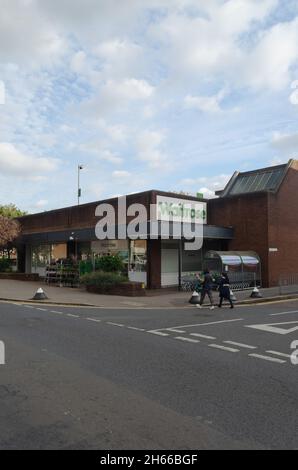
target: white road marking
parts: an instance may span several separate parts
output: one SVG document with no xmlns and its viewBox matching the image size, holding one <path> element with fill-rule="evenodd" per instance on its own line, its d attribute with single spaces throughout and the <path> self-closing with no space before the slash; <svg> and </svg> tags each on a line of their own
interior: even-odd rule
<svg viewBox="0 0 298 470">
<path fill-rule="evenodd" d="M 145 331 L 145 329 L 134 327 L 128 326 L 127 328 L 132 330 L 141 331 Z"/>
<path fill-rule="evenodd" d="M 113 326 L 124 327 L 124 325 L 122 324 L 120 324 L 112 322 L 105 322 L 108 324 Z"/>
<path fill-rule="evenodd" d="M 186 342 L 194 343 L 198 343 L 200 342 L 199 340 L 195 340 L 190 338 L 180 337 L 175 337 L 175 339 L 180 340 Z"/>
<path fill-rule="evenodd" d="M 215 337 L 209 336 L 197 333 L 190 333 L 191 336 L 200 337 L 206 339 L 214 340 L 217 338 Z"/>
<path fill-rule="evenodd" d="M 210 344 L 207 346 L 214 348 L 220 349 L 226 351 L 233 352 L 233 353 L 237 352 L 241 352 L 238 349 L 226 347 L 226 346 L 214 344 Z"/>
<path fill-rule="evenodd" d="M 223 341 L 224 343 L 229 344 L 236 346 L 237 346 L 249 349 L 257 349 L 257 347 L 255 346 L 245 344 L 232 341 L 228 341 L 230 340 L 226 341 Z"/>
<path fill-rule="evenodd" d="M 58 315 L 63 315 L 63 312 L 57 311 L 52 310 L 51 313 L 60 314 Z"/>
<path fill-rule="evenodd" d="M 178 333 L 185 333 L 185 332 L 184 330 L 180 330 L 172 328 L 167 328 L 166 330 L 171 332 Z"/>
<path fill-rule="evenodd" d="M 279 334 L 283 335 L 291 333 L 298 330 L 298 321 L 292 321 L 288 322 L 277 323 L 267 324 L 263 324 L 245 325 L 245 327 L 247 327 L 262 330 L 268 332 Z M 278 325 L 288 325 L 291 324 L 296 324 L 297 326 L 291 328 L 285 329 L 287 328 L 279 328 Z"/>
<path fill-rule="evenodd" d="M 24 305 L 24 307 L 33 309 L 36 307 L 29 305 Z"/>
<path fill-rule="evenodd" d="M 40 311 L 45 311 L 46 313 L 47 309 L 39 308 L 35 308 Z"/>
<path fill-rule="evenodd" d="M 279 359 L 267 356 L 256 354 L 254 353 L 250 353 L 248 356 L 265 360 L 273 362 L 281 363 L 285 363 L 286 361 Z"/>
<path fill-rule="evenodd" d="M 282 357 L 291 358 L 291 355 L 283 353 L 277 351 L 267 350 L 266 352 L 268 353 L 277 355 Z"/>
<path fill-rule="evenodd" d="M 206 326 L 216 324 L 226 323 L 231 322 L 239 321 L 243 321 L 243 319 L 242 318 L 238 318 L 236 319 L 224 320 L 212 322 L 195 324 L 183 325 L 181 325 L 173 328 L 181 329 L 179 328 L 187 328 L 201 326 Z M 168 328 L 161 328 L 157 330 L 156 331 L 162 330 L 166 330 Z"/>
<path fill-rule="evenodd" d="M 289 314 L 294 313 L 298 313 L 297 309 L 296 311 L 291 311 L 276 313 L 270 314 L 270 316 L 276 316 Z"/>
<path fill-rule="evenodd" d="M 68 313 L 69 314 L 65 314 L 69 317 L 79 318 L 79 315 L 72 314 Z"/>
<path fill-rule="evenodd" d="M 167 333 L 163 333 L 159 331 L 151 330 L 146 332 L 149 333 L 161 336 L 169 336 L 169 334 Z"/>
<path fill-rule="evenodd" d="M 98 323 L 102 321 L 100 319 L 90 318 L 86 318 L 86 320 L 95 322 L 99 322 Z"/>
</svg>

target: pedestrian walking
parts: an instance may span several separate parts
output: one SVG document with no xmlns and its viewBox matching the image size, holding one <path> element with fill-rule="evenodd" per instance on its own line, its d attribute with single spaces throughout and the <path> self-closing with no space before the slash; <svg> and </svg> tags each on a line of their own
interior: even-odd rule
<svg viewBox="0 0 298 470">
<path fill-rule="evenodd" d="M 201 297 L 200 302 L 197 306 L 198 308 L 202 308 L 203 303 L 206 296 L 207 295 L 209 299 L 211 304 L 210 309 L 212 310 L 214 309 L 214 305 L 212 293 L 213 279 L 209 271 L 209 269 L 206 269 L 203 274 L 204 274 L 204 278 L 202 284 Z"/>
<path fill-rule="evenodd" d="M 229 279 L 227 273 L 223 272 L 220 279 L 219 284 L 219 295 L 220 301 L 218 307 L 222 308 L 222 304 L 224 299 L 228 300 L 230 304 L 230 308 L 234 308 L 233 301 L 232 303 L 230 292 L 230 284 Z"/>
</svg>

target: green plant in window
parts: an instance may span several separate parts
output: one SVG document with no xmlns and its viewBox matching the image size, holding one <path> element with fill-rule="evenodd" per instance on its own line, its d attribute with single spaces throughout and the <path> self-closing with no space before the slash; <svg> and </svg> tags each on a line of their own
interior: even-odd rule
<svg viewBox="0 0 298 470">
<path fill-rule="evenodd" d="M 123 261 L 120 256 L 116 255 L 107 255 L 96 259 L 95 266 L 96 270 L 101 271 L 103 271 L 107 273 L 110 272 L 110 273 L 115 272 L 113 273 L 122 272 L 124 269 L 124 265 Z"/>
</svg>

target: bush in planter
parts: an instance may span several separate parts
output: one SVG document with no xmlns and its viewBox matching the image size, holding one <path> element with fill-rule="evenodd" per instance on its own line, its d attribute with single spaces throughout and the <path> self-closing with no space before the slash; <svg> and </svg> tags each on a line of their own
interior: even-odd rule
<svg viewBox="0 0 298 470">
<path fill-rule="evenodd" d="M 92 286 L 102 288 L 114 287 L 124 282 L 127 282 L 127 277 L 117 273 L 112 272 L 94 271 L 96 272 L 84 274 L 80 279 L 80 282 L 84 285 L 88 286 Z"/>
<path fill-rule="evenodd" d="M 7 258 L 1 258 L 0 261 L 0 272 L 11 272 L 12 270 L 11 265 L 11 261 Z"/>
<path fill-rule="evenodd" d="M 124 270 L 124 266 L 123 261 L 118 255 L 107 255 L 96 259 L 95 264 L 95 269 L 107 273 L 118 273 L 123 271 Z"/>
</svg>

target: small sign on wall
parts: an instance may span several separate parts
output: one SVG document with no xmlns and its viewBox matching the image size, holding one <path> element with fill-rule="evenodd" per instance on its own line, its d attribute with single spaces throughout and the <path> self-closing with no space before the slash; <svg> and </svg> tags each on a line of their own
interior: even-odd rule
<svg viewBox="0 0 298 470">
<path fill-rule="evenodd" d="M 269 252 L 278 252 L 278 248 L 269 248 Z"/>
</svg>

